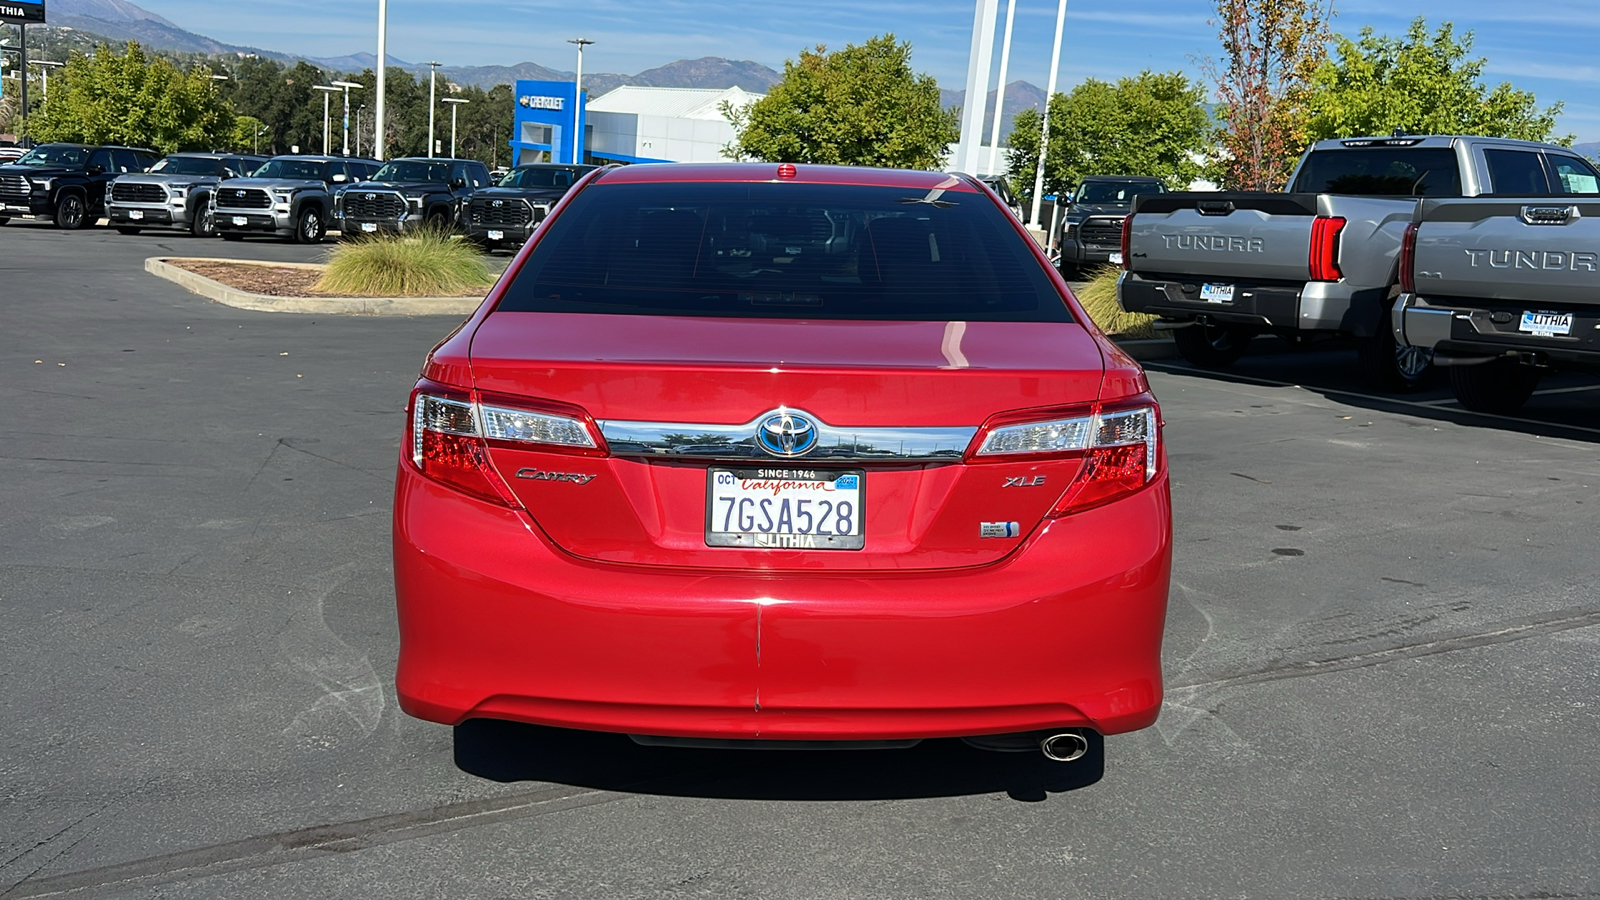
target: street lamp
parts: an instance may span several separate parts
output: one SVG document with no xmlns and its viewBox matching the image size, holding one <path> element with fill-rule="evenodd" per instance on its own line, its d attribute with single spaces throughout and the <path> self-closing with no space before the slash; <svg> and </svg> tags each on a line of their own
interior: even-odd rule
<svg viewBox="0 0 1600 900">
<path fill-rule="evenodd" d="M 577 63 L 575 85 L 573 152 L 572 164 L 582 164 L 582 115 L 583 103 L 581 83 L 583 55 L 584 47 L 596 42 L 585 38 L 579 38 L 566 41 L 577 46 Z"/>
<path fill-rule="evenodd" d="M 63 68 L 66 64 L 52 61 L 35 60 L 31 64 L 41 67 L 42 85 L 42 102 L 48 104 L 48 73 L 51 68 Z"/>
<path fill-rule="evenodd" d="M 356 118 L 356 155 L 360 157 L 361 114 L 367 107 L 363 104 L 358 106 L 355 114 Z"/>
<path fill-rule="evenodd" d="M 330 107 L 329 103 L 330 95 L 342 91 L 337 87 L 313 84 L 312 89 L 322 92 L 324 97 L 324 137 L 323 156 L 330 155 L 331 148 L 330 131 Z"/>
<path fill-rule="evenodd" d="M 379 0 L 378 25 L 378 43 L 376 65 L 375 133 L 373 158 L 383 161 L 385 150 L 384 130 L 385 124 L 387 0 Z"/>
<path fill-rule="evenodd" d="M 457 110 L 460 105 L 469 103 L 471 101 L 460 98 L 444 98 L 442 102 L 451 105 L 451 159 L 457 158 L 456 128 L 457 122 Z"/>
<path fill-rule="evenodd" d="M 332 81 L 332 85 L 343 89 L 344 94 L 343 123 L 343 148 L 342 155 L 348 157 L 350 153 L 349 135 L 350 131 L 350 117 L 349 94 L 350 89 L 361 89 L 365 86 L 359 83 L 344 81 Z"/>
<path fill-rule="evenodd" d="M 436 70 L 443 64 L 438 62 L 428 62 L 427 64 L 430 68 L 430 93 L 428 139 L 427 157 L 433 159 L 436 155 L 435 133 L 436 81 Z"/>
</svg>

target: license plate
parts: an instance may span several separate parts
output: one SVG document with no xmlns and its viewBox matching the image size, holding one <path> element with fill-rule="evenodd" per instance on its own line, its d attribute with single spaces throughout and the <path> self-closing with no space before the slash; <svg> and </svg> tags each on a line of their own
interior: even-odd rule
<svg viewBox="0 0 1600 900">
<path fill-rule="evenodd" d="M 1108 262 L 1113 265 L 1121 265 L 1124 260 L 1122 252 L 1110 252 Z"/>
<path fill-rule="evenodd" d="M 360 231 L 368 233 L 375 233 L 378 229 L 377 223 L 360 223 Z"/>
<path fill-rule="evenodd" d="M 1235 286 L 1230 284 L 1202 284 L 1200 291 L 1200 298 L 1203 302 L 1223 304 L 1231 304 L 1233 301 Z"/>
<path fill-rule="evenodd" d="M 132 210 L 127 213 L 130 220 L 142 220 L 144 216 L 143 210 Z"/>
<path fill-rule="evenodd" d="M 1573 323 L 1573 314 L 1567 313 L 1523 311 L 1518 331 L 1536 336 L 1570 336 Z"/>
<path fill-rule="evenodd" d="M 707 546 L 786 549 L 863 549 L 864 473 L 860 470 L 819 470 L 784 468 L 711 468 L 708 473 Z"/>
<path fill-rule="evenodd" d="M 245 226 L 249 223 L 247 217 L 239 216 L 234 216 L 231 220 L 233 225 L 238 226 Z"/>
<path fill-rule="evenodd" d="M 488 230 L 487 235 L 488 239 L 497 241 L 504 239 L 504 232 L 500 230 Z"/>
</svg>

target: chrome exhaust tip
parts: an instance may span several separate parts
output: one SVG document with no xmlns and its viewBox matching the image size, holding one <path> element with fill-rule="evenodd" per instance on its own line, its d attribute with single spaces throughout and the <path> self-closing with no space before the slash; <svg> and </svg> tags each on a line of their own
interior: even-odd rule
<svg viewBox="0 0 1600 900">
<path fill-rule="evenodd" d="M 1039 748 L 1046 758 L 1056 762 L 1072 762 L 1082 758 L 1088 751 L 1089 745 L 1085 736 L 1076 731 L 1071 731 L 1048 735 L 1039 741 Z"/>
</svg>

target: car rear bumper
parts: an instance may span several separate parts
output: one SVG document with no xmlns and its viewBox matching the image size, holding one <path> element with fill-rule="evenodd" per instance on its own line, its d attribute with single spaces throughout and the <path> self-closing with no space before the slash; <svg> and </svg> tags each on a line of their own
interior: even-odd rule
<svg viewBox="0 0 1600 900">
<path fill-rule="evenodd" d="M 1513 358 L 1536 364 L 1595 371 L 1600 369 L 1600 307 L 1532 302 L 1482 301 L 1469 305 L 1458 300 L 1422 298 L 1415 294 L 1401 294 L 1393 306 L 1390 323 L 1397 341 L 1403 345 L 1432 349 L 1439 365 L 1468 365 L 1500 358 Z M 1566 313 L 1573 316 L 1569 335 L 1534 335 L 1519 331 L 1521 316 L 1525 311 Z"/>
<path fill-rule="evenodd" d="M 472 500 L 428 481 L 403 463 L 398 477 L 394 525 L 394 560 L 401 643 L 396 687 L 403 710 L 420 718 L 453 725 L 470 718 L 501 718 L 559 727 L 680 737 L 810 740 L 872 740 L 991 734 L 1057 727 L 1085 727 L 1114 734 L 1146 727 L 1155 720 L 1161 701 L 1160 645 L 1168 592 L 1171 551 L 1170 501 L 1166 477 L 1130 498 L 1052 522 L 1000 565 L 938 572 L 767 575 L 591 563 L 555 549 L 526 515 Z"/>
</svg>

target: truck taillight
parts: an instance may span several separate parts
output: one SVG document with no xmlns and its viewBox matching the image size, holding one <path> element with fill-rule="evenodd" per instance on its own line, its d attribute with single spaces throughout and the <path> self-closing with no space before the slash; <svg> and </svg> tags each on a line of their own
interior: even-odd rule
<svg viewBox="0 0 1600 900">
<path fill-rule="evenodd" d="M 489 459 L 490 443 L 583 455 L 605 455 L 606 451 L 596 438 L 597 430 L 585 415 L 562 409 L 539 410 L 500 405 L 487 398 L 425 380 L 416 387 L 412 395 L 406 443 L 411 463 L 426 477 L 484 501 L 514 507 L 521 505 Z"/>
<path fill-rule="evenodd" d="M 1318 217 L 1313 222 L 1309 251 L 1310 280 L 1321 282 L 1336 282 L 1342 279 L 1342 273 L 1338 265 L 1339 236 L 1346 224 L 1346 219 L 1339 217 Z"/>
<path fill-rule="evenodd" d="M 1123 218 L 1120 238 L 1121 266 L 1124 270 L 1131 270 L 1131 231 L 1132 215 Z"/>
<path fill-rule="evenodd" d="M 1418 223 L 1413 222 L 1408 225 L 1404 233 L 1399 254 L 1398 269 L 1399 284 L 1402 292 L 1407 293 L 1415 293 L 1415 258 L 1418 227 Z"/>
</svg>

